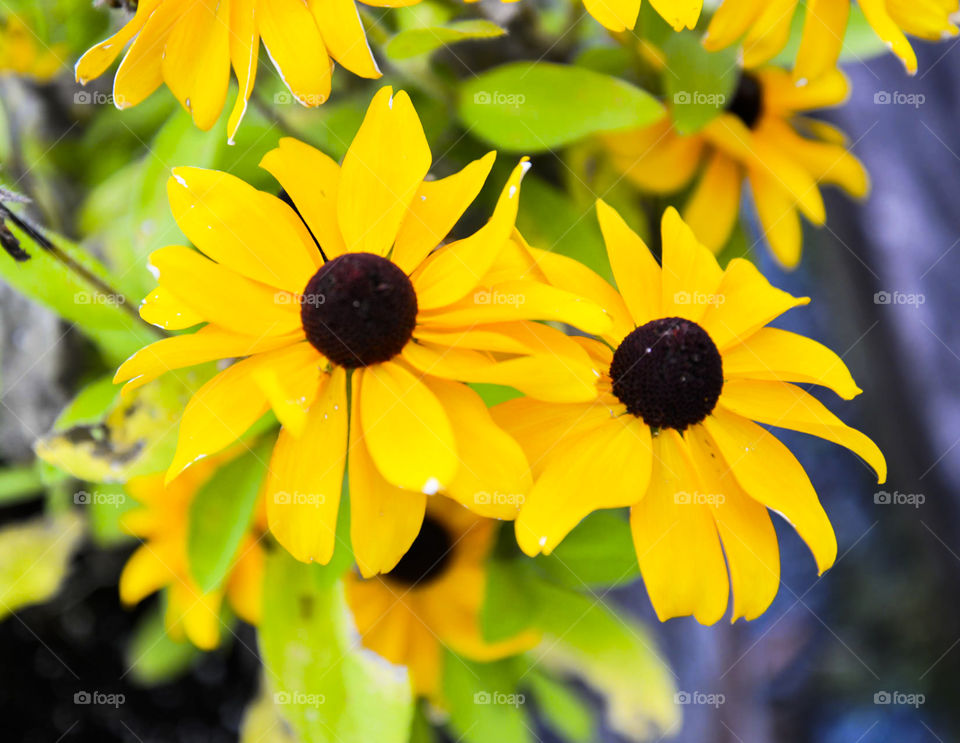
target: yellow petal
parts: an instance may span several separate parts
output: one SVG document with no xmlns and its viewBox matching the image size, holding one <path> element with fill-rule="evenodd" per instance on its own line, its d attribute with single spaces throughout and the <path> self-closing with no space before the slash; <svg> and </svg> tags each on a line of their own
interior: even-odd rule
<svg viewBox="0 0 960 743">
<path fill-rule="evenodd" d="M 883 454 L 869 437 L 846 425 L 816 399 L 795 385 L 777 381 L 738 380 L 732 379 L 725 382 L 719 402 L 723 407 L 745 418 L 768 425 L 802 432 L 828 440 L 850 449 L 870 465 L 877 474 L 879 483 L 886 480 L 886 464 Z"/>
<path fill-rule="evenodd" d="M 706 310 L 718 301 L 718 288 L 724 275 L 712 253 L 702 245 L 674 208 L 670 207 L 664 212 L 662 223 L 663 259 L 662 275 L 661 316 L 685 318 L 698 323 Z"/>
<path fill-rule="evenodd" d="M 781 265 L 789 269 L 795 268 L 799 263 L 802 245 L 802 230 L 795 203 L 789 193 L 773 178 L 753 172 L 750 177 L 751 187 L 758 218 L 765 237 L 773 254 Z"/>
<path fill-rule="evenodd" d="M 619 32 L 632 29 L 636 24 L 641 4 L 640 0 L 584 0 L 584 6 L 593 18 L 610 31 Z"/>
<path fill-rule="evenodd" d="M 739 484 L 750 497 L 779 514 L 793 526 L 812 552 L 820 573 L 831 567 L 836 557 L 837 543 L 833 529 L 803 468 L 789 450 L 771 434 L 755 423 L 718 407 L 705 420 L 703 425 L 730 468 Z"/>
<path fill-rule="evenodd" d="M 280 431 L 268 471 L 266 494 L 267 513 L 270 530 L 279 543 L 300 561 L 326 564 L 333 555 L 336 544 L 337 516 L 342 487 L 347 448 L 348 414 L 347 410 L 346 373 L 342 367 L 335 366 L 310 409 L 303 433 L 297 438 L 284 428 Z"/>
<path fill-rule="evenodd" d="M 132 389 L 154 380 L 165 372 L 219 359 L 242 357 L 291 345 L 302 339 L 302 335 L 280 336 L 265 336 L 259 339 L 224 331 L 214 326 L 206 326 L 193 334 L 186 334 L 163 339 L 147 346 L 135 353 L 119 367 L 114 378 L 115 383 L 131 380 L 128 387 Z"/>
<path fill-rule="evenodd" d="M 238 334 L 257 335 L 278 335 L 296 332 L 301 328 L 299 305 L 293 295 L 243 277 L 233 271 L 203 257 L 200 253 L 182 246 L 170 246 L 153 251 L 148 262 L 158 275 L 159 284 L 172 293 L 177 299 L 206 320 Z"/>
<path fill-rule="evenodd" d="M 254 372 L 254 377 L 267 398 L 274 413 L 281 424 L 296 436 L 301 435 L 306 423 L 308 411 L 314 400 L 319 388 L 321 375 L 321 365 L 326 365 L 326 360 L 308 343 L 300 343 L 292 347 L 283 357 L 272 363 L 260 365 Z"/>
<path fill-rule="evenodd" d="M 446 413 L 437 398 L 420 380 L 404 367 L 394 361 L 363 368 L 359 402 L 363 434 L 372 458 L 383 477 L 396 486 L 432 494 L 447 486 L 453 481 L 457 468 L 457 451 L 452 429 Z"/>
<path fill-rule="evenodd" d="M 192 327 L 204 321 L 203 317 L 191 310 L 188 306 L 181 302 L 165 288 L 156 287 L 143 301 L 139 308 L 139 313 L 142 319 L 159 327 L 170 330 L 178 330 Z"/>
<path fill-rule="evenodd" d="M 717 301 L 709 305 L 700 322 L 720 351 L 742 342 L 766 324 L 791 308 L 809 303 L 809 298 L 797 298 L 772 286 L 753 264 L 743 259 L 733 259 L 729 264 L 716 291 Z"/>
<path fill-rule="evenodd" d="M 801 42 L 794 66 L 793 76 L 795 80 L 804 82 L 816 79 L 835 67 L 841 51 L 850 11 L 850 2 L 831 0 L 808 0 Z"/>
<path fill-rule="evenodd" d="M 743 42 L 743 63 L 748 68 L 757 67 L 767 62 L 783 49 L 789 38 L 791 23 L 798 0 L 770 0 L 762 4 L 763 10 L 752 25 Z"/>
<path fill-rule="evenodd" d="M 240 618 L 249 623 L 255 625 L 259 623 L 262 605 L 262 589 L 264 573 L 264 550 L 259 541 L 249 538 L 241 547 L 238 555 L 229 575 L 226 591 L 230 605 Z"/>
<path fill-rule="evenodd" d="M 314 19 L 303 0 L 259 0 L 257 11 L 258 25 L 263 42 L 274 65 L 293 96 L 305 106 L 312 107 L 320 105 L 326 101 L 330 94 L 332 66 L 323 39 Z"/>
<path fill-rule="evenodd" d="M 271 195 L 257 190 L 235 176 L 218 171 L 189 167 L 177 167 L 166 185 L 172 213 L 179 227 L 195 246 L 215 261 L 250 279 L 296 293 L 301 292 L 323 261 L 301 220 L 282 201 Z"/>
<path fill-rule="evenodd" d="M 733 596 L 732 622 L 741 617 L 750 620 L 757 618 L 769 607 L 778 592 L 780 576 L 780 563 L 777 536 L 766 508 L 743 492 L 702 426 L 694 426 L 685 433 L 684 439 L 687 443 L 704 491 L 699 497 L 709 505 L 721 539 L 729 570 Z"/>
<path fill-rule="evenodd" d="M 743 174 L 740 167 L 723 152 L 715 152 L 711 156 L 698 183 L 683 210 L 683 221 L 688 224 L 698 240 L 714 253 L 718 253 L 728 241 L 738 218 Z"/>
<path fill-rule="evenodd" d="M 77 82 L 85 84 L 103 74 L 125 47 L 143 27 L 146 22 L 160 4 L 162 0 L 144 0 L 138 3 L 134 17 L 112 36 L 88 50 L 76 63 L 75 72 Z"/>
<path fill-rule="evenodd" d="M 456 441 L 459 464 L 456 475 L 443 493 L 478 515 L 502 519 L 514 519 L 533 483 L 525 456 L 519 444 L 497 426 L 479 395 L 464 384 L 433 378 L 424 381 L 446 411 Z"/>
<path fill-rule="evenodd" d="M 917 59 L 915 53 L 906 37 L 889 14 L 885 0 L 860 0 L 858 3 L 868 22 L 876 33 L 902 62 L 910 75 L 914 75 L 917 70 Z"/>
<path fill-rule="evenodd" d="M 703 0 L 650 0 L 651 4 L 661 17 L 677 31 L 685 29 L 694 29 L 700 16 Z"/>
<path fill-rule="evenodd" d="M 641 189 L 648 192 L 668 194 L 680 190 L 690 181 L 700 164 L 704 141 L 701 136 L 681 136 L 674 130 L 668 114 L 657 122 L 644 128 L 611 133 L 603 136 L 603 140 L 610 152 L 614 165 L 632 182 Z"/>
<path fill-rule="evenodd" d="M 439 180 L 425 181 L 420 185 L 397 234 L 392 260 L 408 274 L 413 272 L 433 249 L 441 243 L 479 193 L 488 176 L 496 156 L 494 151 L 481 158 L 472 162 L 455 174 Z"/>
<path fill-rule="evenodd" d="M 168 38 L 183 11 L 184 3 L 178 0 L 164 0 L 148 18 L 119 66 L 114 81 L 114 105 L 120 109 L 131 107 L 141 102 L 158 88 L 163 83 L 162 64 L 162 53 Z"/>
<path fill-rule="evenodd" d="M 849 400 L 861 393 L 845 364 L 839 356 L 823 345 L 806 337 L 780 329 L 764 327 L 740 344 L 725 351 L 723 355 L 723 369 L 725 378 L 743 378 L 817 384 L 831 389 L 844 399 Z"/>
<path fill-rule="evenodd" d="M 755 0 L 725 0 L 718 7 L 712 17 L 703 41 L 705 47 L 709 50 L 714 51 L 725 48 L 741 38 L 756 21 L 765 5 Z"/>
<path fill-rule="evenodd" d="M 352 405 L 349 459 L 350 519 L 353 553 L 359 570 L 365 578 L 390 571 L 407 551 L 417 537 L 424 518 L 427 496 L 420 492 L 398 488 L 385 480 L 370 457 L 362 430 L 359 404 Z M 354 375 L 354 400 L 359 400 L 359 375 Z"/>
<path fill-rule="evenodd" d="M 364 29 L 354 0 L 309 0 L 309 6 L 331 56 L 338 62 L 356 75 L 366 78 L 375 79 L 380 77 L 381 73 L 369 47 Z"/>
<path fill-rule="evenodd" d="M 530 166 L 525 157 L 515 168 L 503 189 L 490 220 L 473 235 L 448 245 L 437 251 L 425 261 L 422 268 L 413 278 L 420 308 L 426 310 L 451 304 L 462 298 L 477 285 L 494 263 L 500 251 L 513 230 L 518 209 L 521 181 Z"/>
<path fill-rule="evenodd" d="M 239 88 L 237 99 L 228 120 L 228 135 L 231 145 L 246 110 L 255 81 L 259 52 L 259 34 L 257 30 L 255 14 L 257 0 L 231 0 L 230 51 L 230 57 Z"/>
<path fill-rule="evenodd" d="M 606 422 L 584 434 L 566 439 L 547 456 L 542 473 L 521 509 L 515 528 L 518 544 L 525 553 L 532 556 L 542 553 L 549 554 L 581 520 L 595 510 L 628 506 L 642 499 L 650 478 L 652 455 L 650 429 L 638 419 L 630 415 Z"/>
<path fill-rule="evenodd" d="M 338 195 L 337 210 L 341 232 L 349 252 L 366 252 L 385 256 L 392 246 L 408 208 L 430 167 L 432 158 L 420 121 L 407 94 L 402 90 L 393 96 L 391 87 L 384 87 L 374 96 L 361 126 L 343 161 Z"/>
<path fill-rule="evenodd" d="M 597 213 L 614 277 L 623 300 L 629 309 L 634 325 L 639 326 L 661 315 L 660 307 L 661 270 L 655 259 L 642 239 L 632 231 L 619 214 L 602 200 L 597 200 Z"/>
<path fill-rule="evenodd" d="M 713 624 L 722 617 L 727 607 L 729 583 L 715 523 L 709 506 L 700 502 L 697 496 L 703 493 L 703 488 L 685 443 L 674 430 L 664 429 L 654 441 L 655 452 L 649 486 L 643 499 L 631 508 L 630 522 L 639 565 L 653 607 L 662 622 L 673 617 L 693 615 L 701 624 Z"/>
<path fill-rule="evenodd" d="M 138 547 L 125 564 L 119 580 L 119 591 L 122 602 L 127 605 L 133 605 L 177 579 L 175 571 L 169 564 L 173 559 L 171 555 L 172 545 L 153 542 L 148 542 Z"/>
<path fill-rule="evenodd" d="M 326 257 L 331 260 L 344 253 L 346 249 L 337 219 L 337 196 L 340 179 L 340 166 L 321 151 L 294 138 L 286 137 L 280 140 L 279 147 L 267 153 L 259 164 L 274 176 L 295 204 L 299 213 L 319 243 Z"/>
</svg>

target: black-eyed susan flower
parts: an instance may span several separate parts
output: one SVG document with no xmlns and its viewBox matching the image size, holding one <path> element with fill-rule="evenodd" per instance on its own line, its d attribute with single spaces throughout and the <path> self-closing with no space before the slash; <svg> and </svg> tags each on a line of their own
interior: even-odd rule
<svg viewBox="0 0 960 743">
<path fill-rule="evenodd" d="M 727 241 L 737 221 L 743 184 L 747 183 L 759 221 L 771 250 L 782 265 L 792 268 L 799 262 L 802 244 L 801 214 L 818 227 L 826 218 L 820 185 L 836 185 L 858 199 L 869 191 L 869 177 L 859 160 L 847 149 L 845 135 L 827 123 L 801 114 L 808 111 L 840 104 L 847 98 L 848 82 L 843 74 L 835 69 L 803 87 L 795 86 L 788 72 L 773 67 L 743 72 L 736 90 L 723 112 L 695 134 L 683 135 L 675 131 L 668 117 L 644 129 L 604 135 L 604 143 L 615 167 L 642 190 L 654 193 L 674 193 L 696 181 L 682 210 L 683 217 L 703 243 L 716 253 Z"/>
<path fill-rule="evenodd" d="M 362 644 L 395 664 L 407 666 L 415 693 L 434 698 L 440 689 L 445 648 L 473 661 L 489 662 L 525 651 L 539 643 L 539 632 L 526 630 L 511 638 L 494 642 L 484 640 L 480 626 L 480 612 L 484 601 L 486 578 L 485 561 L 492 546 L 496 523 L 488 519 L 479 518 L 451 501 L 432 501 L 419 533 L 410 549 L 390 572 L 367 580 L 351 573 L 347 579 L 346 594 Z"/>
<path fill-rule="evenodd" d="M 756 66 L 767 62 L 782 50 L 787 43 L 793 18 L 798 5 L 797 0 L 773 3 L 756 0 L 724 0 L 712 18 L 704 40 L 705 46 L 713 50 L 722 49 L 742 39 L 744 61 L 747 66 Z M 906 34 L 931 42 L 957 35 L 958 29 L 952 19 L 960 7 L 958 0 L 919 0 L 910 4 L 897 0 L 859 0 L 858 4 L 870 26 L 902 62 L 911 76 L 917 72 L 917 60 Z M 851 7 L 850 0 L 812 0 L 806 3 L 802 39 L 795 62 L 794 78 L 801 83 L 813 80 L 834 69 L 841 51 Z"/>
<path fill-rule="evenodd" d="M 609 30 L 619 32 L 633 29 L 636 24 L 641 5 L 641 0 L 584 0 L 584 6 L 591 16 Z M 703 0 L 648 0 L 659 15 L 677 31 L 687 28 L 692 30 L 696 25 L 703 7 Z"/>
<path fill-rule="evenodd" d="M 839 356 L 811 339 L 767 325 L 782 313 L 807 301 L 772 287 L 750 262 L 735 258 L 724 271 L 671 207 L 662 222 L 663 267 L 612 208 L 598 201 L 600 223 L 620 294 L 582 265 L 534 250 L 530 255 L 557 286 L 577 286 L 612 312 L 613 333 L 582 341 L 602 373 L 596 402 L 558 405 L 520 398 L 493 408 L 494 418 L 524 446 L 537 480 L 515 524 L 518 544 L 528 554 L 549 553 L 582 518 L 596 509 L 628 507 L 638 562 L 654 607 L 660 619 L 692 614 L 702 623 L 714 623 L 725 613 L 732 584 L 733 617 L 757 618 L 773 600 L 779 583 L 779 552 L 769 510 L 782 515 L 808 544 L 821 573 L 834 563 L 837 545 L 832 526 L 801 464 L 765 426 L 796 430 L 837 443 L 860 455 L 884 481 L 886 465 L 881 452 L 867 436 L 847 426 L 797 384 L 823 385 L 848 400 L 860 392 Z"/>
<path fill-rule="evenodd" d="M 232 67 L 240 89 L 228 123 L 229 136 L 234 137 L 254 86 L 261 40 L 277 72 L 296 101 L 311 107 L 324 103 L 330 94 L 333 60 L 363 78 L 379 78 L 381 74 L 370 51 L 354 0 L 141 0 L 134 16 L 116 34 L 89 50 L 76 64 L 76 79 L 83 84 L 102 75 L 126 47 L 130 45 L 116 73 L 113 91 L 115 105 L 121 109 L 139 104 L 164 82 L 188 111 L 199 128 L 209 130 L 218 119 L 226 101 Z M 407 0 L 368 0 L 367 4 L 380 7 L 412 4 Z"/>
<path fill-rule="evenodd" d="M 410 97 L 385 87 L 376 95 L 342 165 L 297 140 L 286 139 L 262 160 L 296 208 L 225 173 L 178 167 L 169 183 L 169 199 L 178 225 L 202 253 L 180 245 L 163 248 L 150 256 L 160 284 L 141 306 L 142 317 L 165 328 L 180 329 L 206 323 L 197 333 L 169 338 L 142 349 L 121 366 L 115 379 L 139 386 L 170 370 L 216 359 L 242 358 L 199 388 L 185 409 L 169 477 L 235 441 L 271 408 L 283 425 L 269 467 L 267 507 L 272 534 L 299 560 L 327 562 L 332 555 L 345 466 L 348 471 L 353 552 L 364 576 L 392 568 L 417 536 L 428 496 L 441 492 L 483 515 L 512 519 L 517 498 L 484 498 L 482 493 L 523 494 L 529 485 L 528 465 L 519 446 L 493 423 L 481 398 L 462 381 L 510 385 L 540 399 L 589 400 L 595 395 L 593 367 L 585 352 L 567 336 L 533 320 L 569 321 L 592 332 L 610 325 L 604 310 L 576 294 L 522 276 L 518 267 L 522 249 L 514 225 L 525 161 L 513 170 L 489 221 L 472 235 L 443 245 L 443 240 L 482 187 L 493 162 L 493 152 L 445 179 L 426 180 L 432 157 Z"/>
<path fill-rule="evenodd" d="M 169 634 L 176 638 L 186 637 L 199 648 L 208 650 L 218 646 L 222 627 L 221 609 L 224 599 L 239 617 L 252 624 L 258 623 L 261 609 L 261 593 L 264 570 L 264 553 L 259 539 L 253 531 L 243 537 L 223 586 L 207 592 L 200 588 L 191 575 L 188 564 L 188 535 L 190 506 L 197 492 L 222 462 L 209 459 L 165 485 L 163 473 L 133 478 L 124 487 L 139 506 L 123 515 L 122 525 L 125 531 L 140 538 L 143 542 L 130 557 L 121 574 L 119 588 L 122 601 L 131 606 L 156 591 L 166 590 L 165 623 Z"/>
<path fill-rule="evenodd" d="M 53 78 L 64 66 L 65 50 L 61 43 L 50 46 L 44 44 L 22 18 L 16 15 L 11 15 L 0 21 L 0 74 L 11 74 L 41 82 L 46 82 Z"/>
</svg>

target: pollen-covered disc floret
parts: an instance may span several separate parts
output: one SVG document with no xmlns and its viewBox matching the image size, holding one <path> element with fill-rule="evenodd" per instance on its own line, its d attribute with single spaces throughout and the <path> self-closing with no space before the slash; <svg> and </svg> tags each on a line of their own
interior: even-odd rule
<svg viewBox="0 0 960 743">
<path fill-rule="evenodd" d="M 723 385 L 722 359 L 716 345 L 705 330 L 696 323 L 682 318 L 673 317 L 654 320 L 638 327 L 625 337 L 615 352 L 610 368 L 614 394 L 627 408 L 628 412 L 643 419 L 646 424 L 655 428 L 672 428 L 680 431 L 703 420 L 715 407 Z"/>
<path fill-rule="evenodd" d="M 757 77 L 745 71 L 741 76 L 731 101 L 726 110 L 737 117 L 750 129 L 754 128 L 763 111 L 763 89 Z"/>
<path fill-rule="evenodd" d="M 302 295 L 301 319 L 308 341 L 332 362 L 346 368 L 357 368 L 387 361 L 399 353 L 411 338 L 416 323 L 417 299 L 413 285 L 401 269 L 389 260 L 370 253 L 347 253 L 324 264 L 309 281 Z"/>
<path fill-rule="evenodd" d="M 411 546 L 396 565 L 385 577 L 408 586 L 421 586 L 432 581 L 443 573 L 452 555 L 453 540 L 449 532 L 442 523 L 428 515 L 424 520 L 419 533 Z"/>
</svg>

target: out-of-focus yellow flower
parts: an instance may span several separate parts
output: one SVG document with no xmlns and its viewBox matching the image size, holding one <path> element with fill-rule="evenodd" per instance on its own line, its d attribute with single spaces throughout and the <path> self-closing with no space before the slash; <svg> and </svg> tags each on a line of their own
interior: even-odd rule
<svg viewBox="0 0 960 743">
<path fill-rule="evenodd" d="M 115 380 L 138 386 L 170 370 L 216 359 L 242 358 L 199 389 L 185 409 L 170 477 L 233 442 L 272 407 L 282 426 L 270 466 L 267 503 L 271 532 L 299 560 L 326 563 L 332 555 L 344 470 L 349 470 L 351 536 L 354 555 L 364 576 L 392 569 L 419 532 L 428 497 L 440 492 L 483 516 L 510 519 L 517 513 L 516 501 L 482 497 L 487 493 L 524 494 L 531 481 L 521 448 L 494 424 L 481 398 L 463 382 L 505 384 L 542 399 L 587 400 L 595 396 L 593 363 L 571 338 L 534 320 L 566 321 L 594 333 L 610 326 L 603 309 L 577 295 L 525 277 L 517 267 L 521 249 L 514 226 L 525 161 L 513 170 L 489 221 L 472 235 L 447 244 L 442 241 L 483 186 L 493 162 L 493 152 L 445 179 L 426 180 L 432 158 L 420 121 L 407 94 L 384 88 L 376 95 L 342 165 L 297 140 L 286 139 L 261 162 L 278 180 L 294 207 L 227 174 L 191 168 L 176 168 L 167 188 L 174 216 L 183 231 L 204 254 L 182 246 L 165 247 L 150 256 L 160 284 L 140 308 L 142 317 L 164 327 L 180 329 L 206 323 L 198 332 L 162 340 L 138 352 L 120 367 Z"/>
<path fill-rule="evenodd" d="M 141 507 L 123 514 L 123 529 L 144 540 L 127 562 L 121 575 L 119 587 L 122 602 L 131 605 L 160 589 L 166 589 L 165 622 L 168 632 L 175 638 L 185 636 L 197 647 L 206 650 L 216 647 L 220 640 L 221 605 L 225 597 L 239 617 L 253 624 L 259 622 L 264 564 L 263 548 L 253 533 L 245 535 L 223 586 L 205 594 L 197 585 L 189 571 L 187 549 L 190 504 L 198 490 L 216 470 L 224 458 L 215 458 L 193 467 L 165 486 L 163 473 L 130 479 L 126 486 L 127 491 Z M 264 529 L 261 500 L 260 527 Z"/>
<path fill-rule="evenodd" d="M 407 666 L 416 694 L 435 697 L 440 689 L 444 648 L 474 661 L 492 661 L 528 650 L 539 642 L 539 632 L 526 630 L 507 640 L 488 642 L 482 638 L 479 615 L 484 601 L 486 578 L 485 560 L 492 546 L 496 523 L 490 520 L 478 518 L 452 501 L 433 500 L 418 535 L 410 549 L 392 571 L 365 581 L 351 572 L 347 579 L 347 598 L 364 645 L 394 663 Z"/>
<path fill-rule="evenodd" d="M 848 97 L 848 82 L 843 74 L 835 69 L 804 86 L 796 87 L 787 71 L 771 67 L 743 72 L 734 96 L 724 111 L 698 133 L 683 136 L 674 129 L 668 117 L 644 129 L 608 134 L 602 138 L 616 168 L 643 191 L 667 194 L 681 190 L 699 177 L 681 213 L 699 239 L 716 253 L 727 241 L 737 221 L 743 181 L 748 182 L 761 226 L 776 258 L 787 268 L 797 266 L 803 241 L 799 213 L 815 225 L 822 225 L 826 218 L 820 185 L 836 185 L 858 199 L 869 192 L 869 178 L 860 161 L 847 150 L 845 137 L 839 130 L 819 120 L 800 115 L 805 111 L 838 105 Z"/>
<path fill-rule="evenodd" d="M 12 74 L 42 82 L 50 81 L 65 65 L 64 61 L 66 52 L 63 44 L 45 45 L 19 16 L 12 15 L 0 23 L 0 74 Z"/>
<path fill-rule="evenodd" d="M 712 18 L 705 39 L 706 48 L 713 50 L 722 49 L 742 39 L 745 64 L 749 67 L 766 63 L 785 47 L 799 0 L 772 2 L 764 0 L 724 0 Z M 859 6 L 874 31 L 901 60 L 911 76 L 917 72 L 917 58 L 905 34 L 931 41 L 957 35 L 958 29 L 951 18 L 960 8 L 959 0 L 859 0 Z M 841 50 L 850 12 L 850 0 L 807 0 L 802 40 L 795 63 L 794 76 L 796 80 L 811 81 L 835 68 Z"/>
<path fill-rule="evenodd" d="M 588 12 L 607 29 L 616 32 L 634 29 L 641 6 L 641 0 L 584 0 L 584 5 Z M 648 0 L 660 16 L 678 31 L 685 28 L 694 29 L 701 14 L 703 0 Z"/>
<path fill-rule="evenodd" d="M 219 117 L 226 100 L 231 65 L 241 91 L 231 113 L 227 128 L 230 138 L 236 133 L 254 85 L 261 39 L 279 75 L 297 101 L 311 107 L 324 103 L 330 94 L 333 60 L 363 78 L 379 78 L 381 74 L 370 51 L 354 0 L 140 0 L 134 17 L 110 38 L 89 50 L 76 65 L 76 79 L 83 84 L 101 75 L 132 41 L 115 76 L 113 93 L 116 107 L 124 108 L 138 104 L 165 82 L 201 129 L 210 129 Z M 420 0 L 367 0 L 366 4 L 378 7 L 395 7 L 415 4 Z"/>
<path fill-rule="evenodd" d="M 867 436 L 847 426 L 796 383 L 823 385 L 848 400 L 860 392 L 841 359 L 822 345 L 800 335 L 766 326 L 785 311 L 808 302 L 772 287 L 749 260 L 734 259 L 724 271 L 671 207 L 662 221 L 662 268 L 642 241 L 610 206 L 598 201 L 599 220 L 619 292 L 576 261 L 534 250 L 530 256 L 561 287 L 576 286 L 610 311 L 615 329 L 600 340 L 582 339 L 602 373 L 595 402 L 561 405 L 526 399 L 511 400 L 492 409 L 495 419 L 522 444 L 538 478 L 514 525 L 518 542 L 526 554 L 550 553 L 581 519 L 596 509 L 631 507 L 631 525 L 639 565 L 653 605 L 660 619 L 693 614 L 701 623 L 716 623 L 725 613 L 732 584 L 734 619 L 759 617 L 776 595 L 780 574 L 778 544 L 768 509 L 781 514 L 807 543 L 821 572 L 832 566 L 838 549 L 833 528 L 800 462 L 764 425 L 799 431 L 845 446 L 863 458 L 883 481 L 887 475 L 884 456 Z"/>
</svg>

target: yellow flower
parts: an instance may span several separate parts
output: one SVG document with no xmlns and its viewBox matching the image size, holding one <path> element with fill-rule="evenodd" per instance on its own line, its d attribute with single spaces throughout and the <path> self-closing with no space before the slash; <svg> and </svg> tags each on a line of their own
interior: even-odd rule
<svg viewBox="0 0 960 743">
<path fill-rule="evenodd" d="M 436 500 L 431 503 L 421 529 L 411 548 L 391 572 L 365 581 L 352 573 L 347 576 L 346 593 L 363 645 L 394 663 L 407 666 L 416 694 L 434 697 L 440 692 L 444 647 L 473 661 L 489 662 L 528 650 L 539 642 L 539 633 L 528 629 L 507 640 L 488 642 L 482 638 L 479 616 L 484 599 L 486 578 L 485 560 L 492 546 L 496 523 L 488 519 L 479 519 L 451 501 Z"/>
<path fill-rule="evenodd" d="M 759 0 L 724 0 L 712 18 L 704 42 L 707 48 L 713 50 L 722 49 L 742 38 L 744 61 L 748 67 L 766 63 L 786 46 L 798 0 L 786 0 L 776 3 Z M 919 0 L 910 4 L 897 0 L 859 0 L 859 6 L 872 29 L 901 60 L 911 76 L 917 72 L 916 56 L 905 34 L 932 41 L 956 35 L 959 30 L 950 18 L 960 9 L 959 0 Z M 794 78 L 802 82 L 814 80 L 835 68 L 840 53 L 850 11 L 850 0 L 808 0 L 801 43 L 795 63 Z"/>
<path fill-rule="evenodd" d="M 846 147 L 844 135 L 827 123 L 799 115 L 803 112 L 843 103 L 848 94 L 848 81 L 837 69 L 800 88 L 794 85 L 787 72 L 777 67 L 744 72 L 727 109 L 696 134 L 682 136 L 672 126 L 668 117 L 644 129 L 606 135 L 603 140 L 615 167 L 641 189 L 656 193 L 671 193 L 686 187 L 699 173 L 699 178 L 683 209 L 683 217 L 700 240 L 716 253 L 728 240 L 737 220 L 743 180 L 748 182 L 757 214 L 771 249 L 781 264 L 792 269 L 800 260 L 802 241 L 800 213 L 817 226 L 825 223 L 825 209 L 818 186 L 831 183 L 860 199 L 869 192 L 869 178 L 861 163 Z"/>
<path fill-rule="evenodd" d="M 609 30 L 619 32 L 633 29 L 636 24 L 641 5 L 641 0 L 584 0 L 584 6 L 591 16 Z M 692 29 L 696 26 L 703 6 L 703 0 L 648 0 L 660 16 L 678 31 L 685 28 Z"/>
<path fill-rule="evenodd" d="M 103 74 L 128 44 L 133 41 L 117 72 L 114 84 L 114 103 L 121 109 L 138 104 L 165 82 L 201 129 L 209 130 L 218 119 L 226 101 L 231 65 L 241 90 L 228 121 L 229 137 L 234 137 L 254 86 L 261 38 L 279 75 L 297 101 L 311 107 L 324 103 L 330 94 L 332 59 L 363 78 L 379 78 L 381 74 L 367 43 L 354 0 L 140 0 L 134 17 L 110 38 L 89 50 L 76 65 L 76 79 L 83 84 Z M 419 0 L 365 0 L 368 5 L 384 7 L 413 4 Z"/>
<path fill-rule="evenodd" d="M 119 584 L 121 600 L 131 606 L 157 590 L 166 589 L 165 624 L 170 635 L 178 638 L 184 635 L 199 648 L 206 650 L 216 647 L 220 640 L 221 606 L 225 596 L 237 616 L 254 625 L 260 617 L 264 556 L 260 541 L 251 533 L 243 538 L 224 585 L 205 594 L 192 579 L 188 564 L 187 547 L 190 506 L 194 496 L 223 460 L 219 458 L 202 463 L 165 485 L 163 473 L 134 478 L 126 484 L 126 490 L 141 507 L 124 514 L 122 524 L 127 532 L 141 538 L 143 542 L 131 556 L 123 569 Z"/>
<path fill-rule="evenodd" d="M 418 534 L 428 496 L 441 492 L 485 517 L 514 518 L 516 498 L 491 498 L 490 494 L 525 494 L 531 478 L 521 448 L 494 424 L 481 398 L 462 382 L 505 384 L 545 400 L 589 400 L 596 394 L 592 365 L 583 348 L 562 333 L 533 320 L 569 321 L 590 332 L 603 332 L 611 320 L 599 306 L 543 282 L 521 279 L 522 238 L 513 230 L 525 161 L 513 170 L 490 220 L 470 237 L 440 245 L 479 191 L 492 167 L 494 152 L 442 180 L 426 180 L 432 156 L 408 95 L 385 88 L 376 95 L 342 165 L 297 140 L 286 139 L 262 160 L 296 208 L 223 172 L 176 168 L 168 189 L 172 211 L 185 235 L 208 257 L 181 245 L 162 248 L 150 256 L 160 284 L 140 308 L 143 318 L 172 330 L 208 323 L 196 333 L 168 338 L 141 350 L 122 365 L 115 379 L 143 385 L 166 371 L 216 359 L 242 358 L 199 389 L 185 409 L 170 477 L 234 441 L 271 408 L 283 425 L 270 463 L 268 509 L 271 532 L 298 560 L 326 563 L 332 556 L 344 468 L 349 469 L 352 549 L 364 576 L 391 569 Z"/>
<path fill-rule="evenodd" d="M 840 358 L 822 345 L 791 332 L 765 326 L 788 309 L 808 302 L 772 287 L 749 261 L 734 259 L 724 271 L 671 207 L 662 222 L 662 269 L 642 241 L 608 205 L 598 201 L 600 223 L 620 294 L 581 265 L 534 251 L 533 258 L 549 268 L 558 286 L 576 286 L 610 310 L 615 328 L 600 341 L 582 340 L 602 372 L 596 402 L 560 405 L 520 398 L 493 408 L 494 418 L 524 446 L 537 480 L 515 523 L 518 543 L 526 554 L 549 553 L 584 516 L 597 509 L 631 506 L 631 524 L 640 569 L 659 618 L 693 614 L 701 623 L 715 623 L 725 612 L 732 583 L 734 617 L 757 618 L 772 601 L 779 584 L 779 553 L 768 509 L 780 513 L 809 545 L 821 573 L 832 565 L 838 549 L 833 529 L 803 468 L 786 447 L 760 424 L 803 432 L 843 445 L 861 456 L 884 481 L 886 465 L 881 452 L 868 437 L 844 424 L 822 404 L 794 383 L 823 385 L 848 400 L 860 392 Z"/>
<path fill-rule="evenodd" d="M 11 14 L 0 26 L 0 74 L 9 73 L 41 82 L 46 82 L 54 77 L 64 65 L 65 51 L 63 45 L 57 44 L 50 47 L 45 45 L 20 17 Z"/>
</svg>

